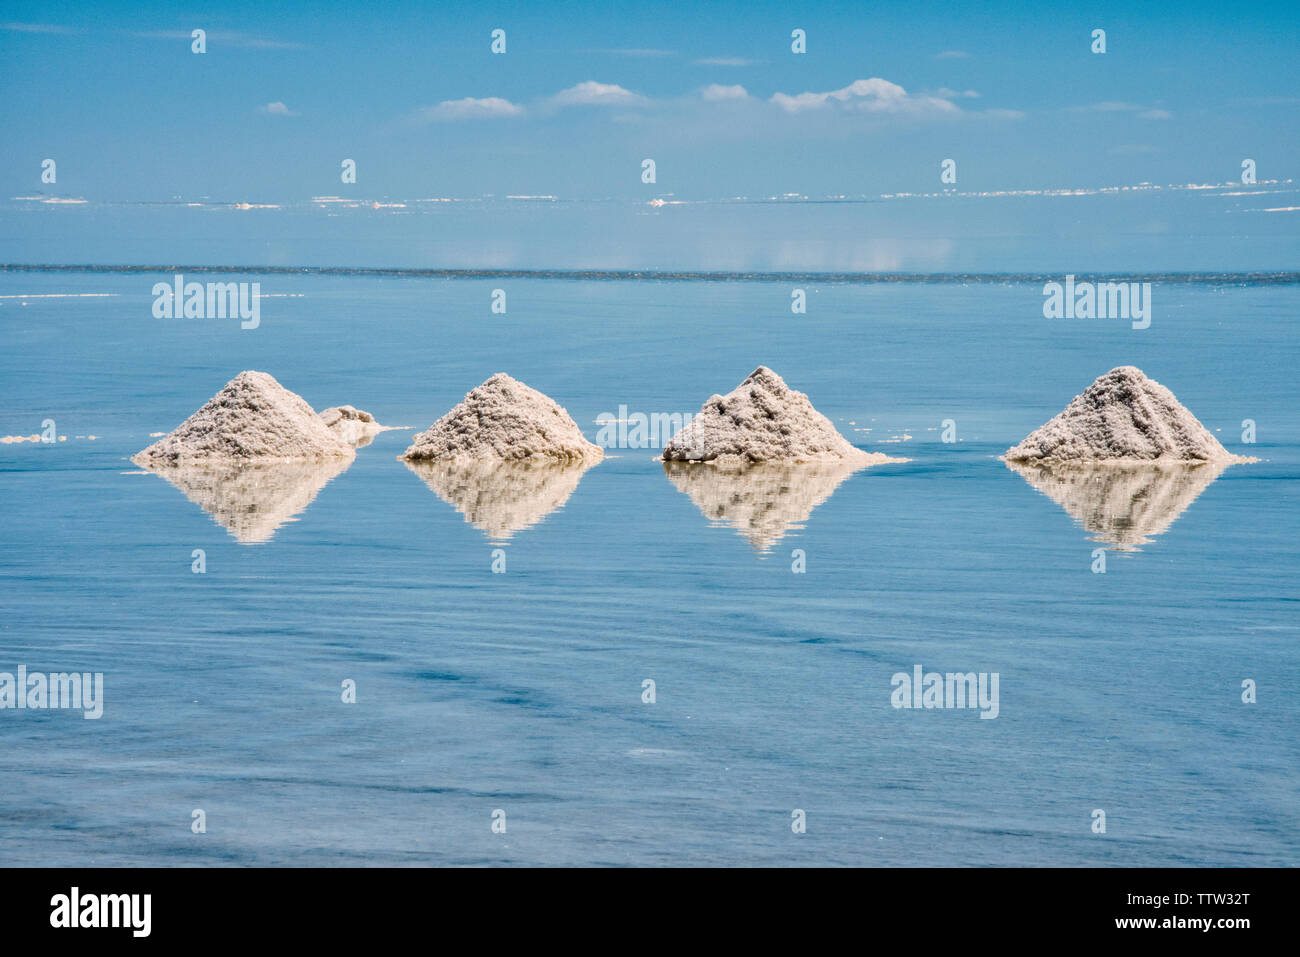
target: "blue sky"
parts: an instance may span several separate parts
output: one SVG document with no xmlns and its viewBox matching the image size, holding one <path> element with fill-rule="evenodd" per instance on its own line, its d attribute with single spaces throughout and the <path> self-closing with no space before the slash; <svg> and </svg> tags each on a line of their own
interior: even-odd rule
<svg viewBox="0 0 1300 957">
<path fill-rule="evenodd" d="M 1097 4 L 1064 12 L 1022 3 L 987 12 L 982 5 L 714 3 L 692 8 L 663 4 L 299 5 L 234 4 L 215 9 L 159 5 L 7 4 L 0 16 L 0 167 L 8 197 L 46 191 L 101 200 L 211 199 L 283 202 L 330 194 L 370 198 L 542 194 L 571 198 L 823 196 L 938 190 L 940 161 L 954 158 L 961 190 L 1220 182 L 1237 178 L 1243 157 L 1256 159 L 1260 180 L 1296 178 L 1300 161 L 1300 18 L 1295 4 L 1255 5 L 1239 16 L 1230 4 Z M 58 186 L 41 187 L 40 162 L 50 156 L 58 162 Z M 357 185 L 339 182 L 342 159 L 358 162 Z M 190 30 L 207 30 L 207 54 L 191 54 Z M 641 160 L 656 160 L 657 184 L 641 183 Z M 807 31 L 807 54 L 790 52 L 794 28 Z M 1089 52 L 1094 28 L 1106 30 L 1107 53 Z M 507 53 L 489 51 L 494 28 L 506 30 Z"/>
</svg>

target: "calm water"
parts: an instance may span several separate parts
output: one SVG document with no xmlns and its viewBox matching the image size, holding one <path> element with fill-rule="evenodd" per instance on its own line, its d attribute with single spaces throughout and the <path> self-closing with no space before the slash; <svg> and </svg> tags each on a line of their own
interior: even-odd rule
<svg viewBox="0 0 1300 957">
<path fill-rule="evenodd" d="M 67 442 L 0 444 L 0 671 L 104 671 L 107 705 L 98 722 L 68 711 L 0 711 L 0 841 L 6 864 L 1157 864 L 1284 865 L 1300 861 L 1297 561 L 1300 556 L 1300 398 L 1295 331 L 1300 286 L 1156 285 L 1152 328 L 1138 332 L 1119 320 L 1044 321 L 1040 287 L 1016 284 L 808 284 L 808 315 L 792 316 L 784 284 L 262 277 L 262 326 L 152 318 L 151 275 L 0 273 L 0 435 L 32 435 L 51 417 Z M 559 400 L 593 439 L 602 412 L 694 412 L 711 393 L 729 391 L 759 363 L 771 365 L 861 447 L 911 458 L 851 475 L 815 509 L 796 480 L 760 503 L 796 521 L 763 551 L 669 480 L 649 449 L 622 450 L 585 473 L 562 507 L 498 545 L 397 460 L 412 432 L 385 432 L 263 544 L 242 544 L 176 487 L 126 461 L 247 367 L 267 370 L 317 407 L 350 402 L 387 424 L 425 428 L 492 372 L 506 371 Z M 995 459 L 1104 371 L 1132 363 L 1169 387 L 1232 450 L 1265 460 L 1229 469 L 1138 550 L 1106 551 L 1107 573 L 1095 573 L 1087 491 L 1072 514 Z M 890 677 L 919 663 L 927 670 L 1000 673 L 1000 716 L 982 721 L 975 710 L 894 710 Z M 489 312 L 491 289 L 505 285 L 509 314 Z M 106 298 L 22 299 L 36 293 L 100 293 Z M 1258 682 L 1258 704 L 1240 702 L 1244 678 Z M 1258 444 L 1241 444 L 1241 421 L 1257 422 Z M 726 513 L 744 487 L 708 499 Z M 1107 834 L 1090 832 L 1093 809 L 1107 811 Z M 207 834 L 190 833 L 193 809 L 206 811 Z M 191 573 L 192 550 L 206 550 L 207 574 Z M 807 812 L 807 834 L 791 834 L 794 808 Z M 357 704 L 339 701 L 344 679 L 356 681 Z M 507 812 L 507 834 L 491 832 L 493 810 Z M 807 573 L 792 574 L 792 549 L 805 551 Z M 490 572 L 495 547 L 506 553 L 506 574 Z M 641 703 L 644 678 L 656 682 L 657 702 Z M 940 441 L 945 418 L 961 441 Z"/>
</svg>

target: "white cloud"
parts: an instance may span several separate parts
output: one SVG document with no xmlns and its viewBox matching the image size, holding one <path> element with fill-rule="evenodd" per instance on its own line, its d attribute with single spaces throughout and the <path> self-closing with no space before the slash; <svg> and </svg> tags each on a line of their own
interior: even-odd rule
<svg viewBox="0 0 1300 957">
<path fill-rule="evenodd" d="M 479 98 L 467 97 L 463 99 L 444 101 L 434 106 L 424 108 L 417 112 L 417 118 L 426 121 L 448 121 L 479 118 L 512 117 L 521 115 L 525 112 L 524 108 L 505 99 L 497 97 Z"/>
<path fill-rule="evenodd" d="M 47 24 L 8 22 L 0 25 L 0 30 L 12 32 L 49 34 L 59 34 L 72 32 L 67 28 L 62 26 Z"/>
<path fill-rule="evenodd" d="M 935 58 L 943 60 L 952 59 L 963 59 L 971 57 L 968 52 L 960 50 L 944 50 L 935 55 Z"/>
<path fill-rule="evenodd" d="M 286 104 L 280 101 L 273 101 L 258 109 L 261 112 L 269 115 L 282 116 L 295 116 L 299 114 L 289 109 Z"/>
<path fill-rule="evenodd" d="M 957 99 L 961 98 L 970 99 L 978 98 L 980 94 L 971 88 L 963 91 L 953 90 L 942 86 L 937 92 L 936 95 L 945 99 Z"/>
<path fill-rule="evenodd" d="M 711 84 L 702 88 L 700 92 L 702 99 L 711 102 L 743 100 L 749 99 L 749 94 L 742 85 L 731 85 Z"/>
<path fill-rule="evenodd" d="M 1104 101 L 1089 105 L 1075 108 L 1077 111 L 1094 112 L 1112 112 L 1135 111 L 1143 108 L 1138 105 L 1121 101 Z"/>
<path fill-rule="evenodd" d="M 1104 101 L 1088 105 L 1070 108 L 1072 112 L 1129 112 L 1136 113 L 1141 119 L 1170 119 L 1173 114 L 1169 111 L 1159 108 L 1123 101 Z"/>
<path fill-rule="evenodd" d="M 738 57 L 708 57 L 691 61 L 697 65 L 733 67 L 742 67 L 752 65 L 755 61 L 749 59 Z"/>
<path fill-rule="evenodd" d="M 903 87 L 880 78 L 858 79 L 845 88 L 826 92 L 805 92 L 793 96 L 778 92 L 772 96 L 771 102 L 791 113 L 832 108 L 873 113 L 923 113 L 927 112 L 950 113 L 960 112 L 954 104 L 943 98 L 919 94 L 908 94 Z"/>
<path fill-rule="evenodd" d="M 608 105 L 623 106 L 640 105 L 646 102 L 645 98 L 616 84 L 605 84 L 593 81 L 584 81 L 557 94 L 551 98 L 551 103 L 557 106 L 588 105 Z"/>
<path fill-rule="evenodd" d="M 677 56 L 677 52 L 672 50 L 648 48 L 614 48 L 590 51 L 599 54 L 646 58 L 656 58 Z"/>
<path fill-rule="evenodd" d="M 206 40 L 209 45 L 215 44 L 248 49 L 301 49 L 305 46 L 299 42 L 277 40 L 272 38 L 230 31 L 210 31 L 206 32 Z M 161 39 L 190 41 L 192 36 L 190 31 L 137 31 L 129 34 L 133 36 L 148 39 Z"/>
</svg>

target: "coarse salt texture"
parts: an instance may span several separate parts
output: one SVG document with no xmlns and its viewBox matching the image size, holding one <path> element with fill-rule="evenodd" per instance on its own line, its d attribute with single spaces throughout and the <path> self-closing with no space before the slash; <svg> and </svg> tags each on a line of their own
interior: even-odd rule
<svg viewBox="0 0 1300 957">
<path fill-rule="evenodd" d="M 172 432 L 132 457 L 134 463 L 149 467 L 208 462 L 302 462 L 354 456 L 354 449 L 332 432 L 303 398 L 281 386 L 269 373 L 244 370 Z"/>
<path fill-rule="evenodd" d="M 850 461 L 858 465 L 903 461 L 878 453 L 863 453 L 844 438 L 826 417 L 816 410 L 806 395 L 788 387 L 777 373 L 761 365 L 729 394 L 709 397 L 693 420 L 665 444 L 661 458 L 667 462 L 706 462 L 727 465 L 832 461 Z"/>
<path fill-rule="evenodd" d="M 408 461 L 426 461 L 451 459 L 516 461 L 539 460 L 594 463 L 603 457 L 603 451 L 584 437 L 579 427 L 563 408 L 552 399 L 504 373 L 497 373 L 466 395 L 463 401 L 433 424 L 428 430 L 415 436 L 412 444 L 401 457 Z"/>
<path fill-rule="evenodd" d="M 1220 462 L 1247 461 L 1233 455 L 1164 387 L 1135 367 L 1122 365 L 1099 377 L 1059 414 L 1004 454 L 1009 462 Z"/>
</svg>

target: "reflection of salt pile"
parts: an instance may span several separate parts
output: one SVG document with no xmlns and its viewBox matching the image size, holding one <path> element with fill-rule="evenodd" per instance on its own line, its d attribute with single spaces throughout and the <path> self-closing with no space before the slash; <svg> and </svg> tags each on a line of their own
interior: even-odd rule
<svg viewBox="0 0 1300 957">
<path fill-rule="evenodd" d="M 305 400 L 281 386 L 271 375 L 262 372 L 246 371 L 240 373 L 174 431 L 135 455 L 131 461 L 146 467 L 195 463 L 223 462 L 244 463 L 280 461 L 317 461 L 334 458 L 353 458 L 353 448 L 333 434 Z"/>
<path fill-rule="evenodd" d="M 802 528 L 814 509 L 825 501 L 844 480 L 861 466 L 857 461 L 824 461 L 812 463 L 792 464 L 768 463 L 737 467 L 710 467 L 678 462 L 663 462 L 664 472 L 680 492 L 684 492 L 713 524 L 733 527 L 761 553 L 766 552 L 790 530 Z"/>
<path fill-rule="evenodd" d="M 1007 461 L 1051 461 L 1072 462 L 1095 461 L 1244 461 L 1231 455 L 1197 419 L 1167 389 L 1132 366 L 1124 366 L 1100 376 L 1063 411 L 1004 454 Z"/>
<path fill-rule="evenodd" d="M 348 405 L 327 408 L 319 413 L 320 420 L 338 437 L 354 447 L 359 448 L 369 445 L 378 434 L 391 428 L 377 423 L 371 414 Z"/>
<path fill-rule="evenodd" d="M 1132 550 L 1164 532 L 1172 523 L 1230 463 L 1221 460 L 1199 464 L 1169 463 L 1152 464 L 1134 463 L 1007 463 L 1026 481 L 1061 507 L 1097 541 L 1110 544 L 1122 550 Z"/>
<path fill-rule="evenodd" d="M 580 429 L 567 412 L 550 398 L 503 373 L 497 373 L 467 394 L 462 402 L 417 436 L 402 457 L 409 461 L 460 459 L 475 460 L 542 460 L 595 463 L 603 457 L 602 449 L 584 439 Z"/>
<path fill-rule="evenodd" d="M 349 466 L 352 460 L 342 456 L 315 462 L 280 462 L 261 464 L 245 464 L 213 462 L 199 464 L 159 465 L 153 471 L 168 481 L 207 513 L 242 544 L 267 542 L 281 525 L 292 520 L 310 504 L 323 486 Z"/>
<path fill-rule="evenodd" d="M 541 460 L 506 461 L 496 460 L 471 460 L 407 461 L 408 467 L 420 477 L 435 494 L 464 515 L 466 520 L 493 539 L 503 539 L 542 521 L 545 517 L 563 506 L 576 488 L 589 463 L 569 463 Z"/>
<path fill-rule="evenodd" d="M 880 454 L 859 451 L 840 435 L 828 419 L 816 410 L 806 395 L 790 389 L 777 373 L 761 365 L 727 396 L 712 395 L 691 422 L 664 445 L 663 461 L 706 462 L 729 465 L 769 462 L 855 461 L 858 466 L 899 460 Z"/>
</svg>

